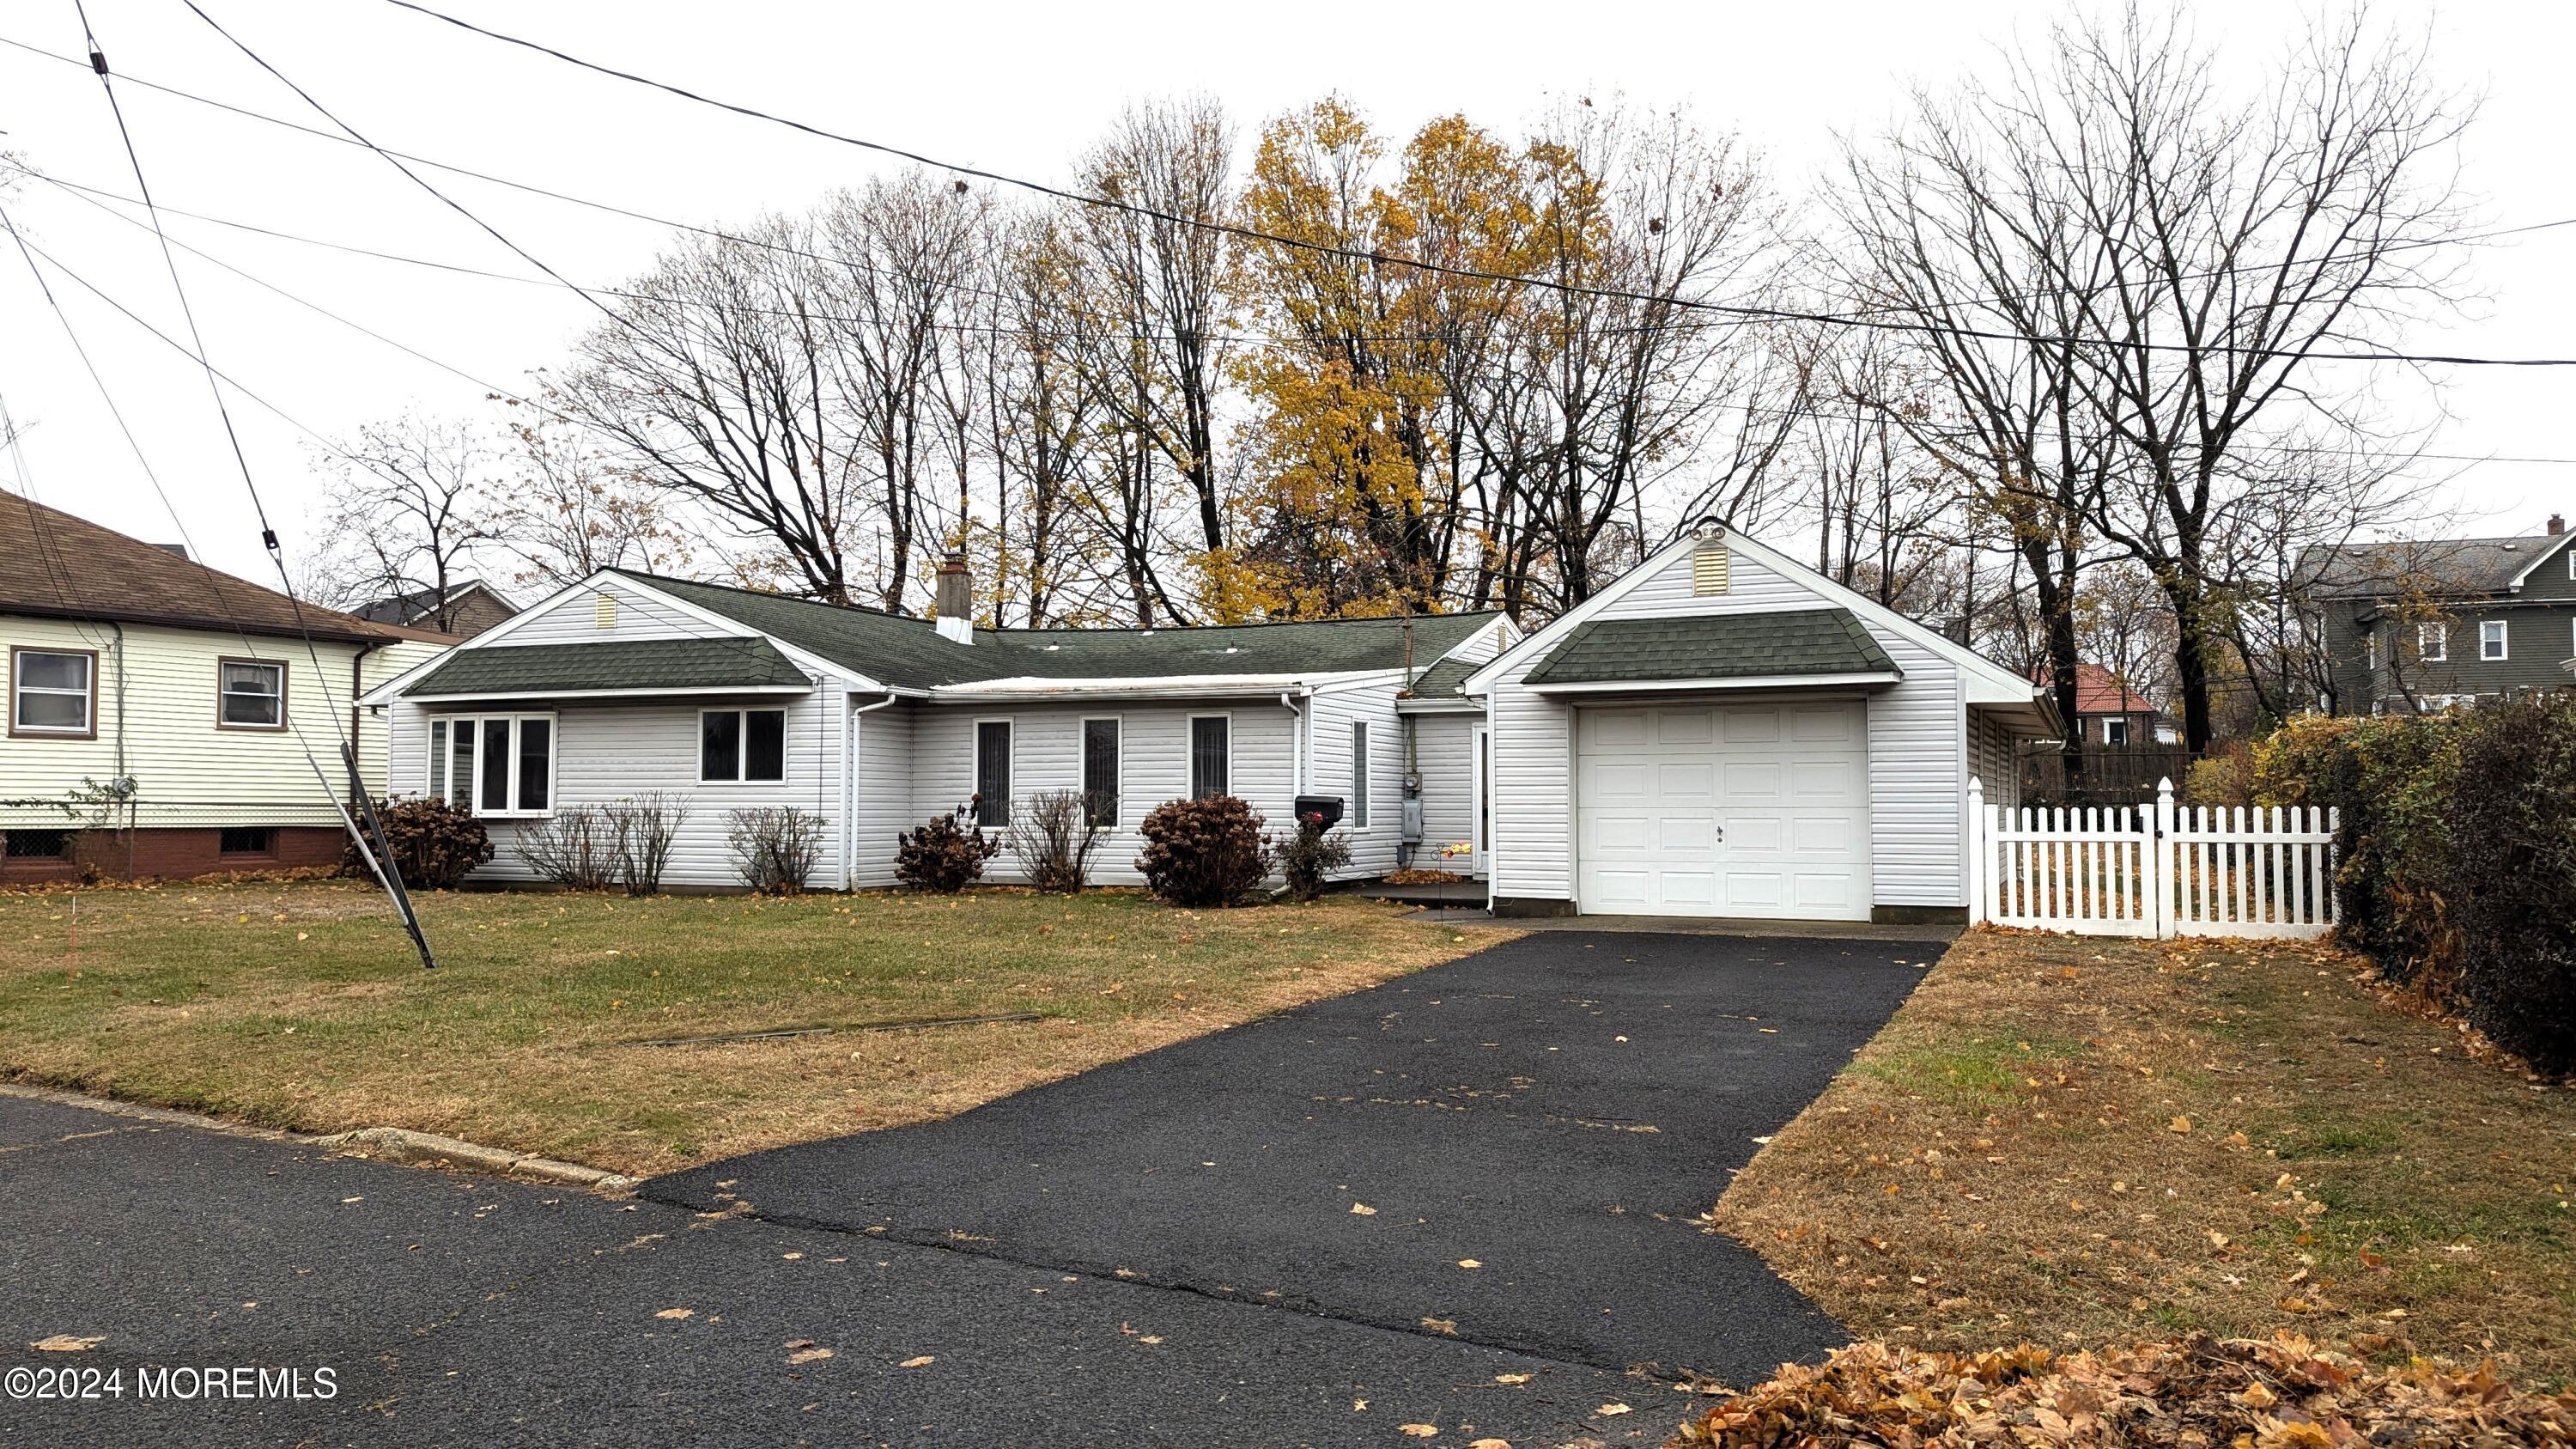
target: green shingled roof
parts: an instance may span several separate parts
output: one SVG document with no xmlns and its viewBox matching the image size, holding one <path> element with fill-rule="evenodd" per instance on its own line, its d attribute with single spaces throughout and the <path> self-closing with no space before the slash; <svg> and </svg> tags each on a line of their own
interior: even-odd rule
<svg viewBox="0 0 2576 1449">
<path fill-rule="evenodd" d="M 696 690 L 806 686 L 812 682 L 766 638 L 676 639 L 520 646 L 501 645 L 452 650 L 431 673 L 403 692 L 410 697 L 435 696 L 457 697 L 643 689 Z"/>
<path fill-rule="evenodd" d="M 1460 687 L 1467 678 L 1490 660 L 1444 659 L 1422 672 L 1415 680 L 1409 692 L 1416 700 L 1447 699 L 1461 698 Z"/>
<path fill-rule="evenodd" d="M 1644 618 L 1598 618 L 1578 627 L 1524 678 L 1532 686 L 1847 674 L 1897 671 L 1894 663 L 1850 610 L 1834 609 Z"/>
<path fill-rule="evenodd" d="M 947 640 L 926 620 L 638 573 L 637 581 L 898 688 L 923 688 L 1005 678 L 1083 679 L 1231 675 L 1304 675 L 1402 668 L 1407 658 L 1404 624 L 1393 618 L 1149 629 L 1100 628 L 976 631 L 972 646 Z M 1412 621 L 1411 659 L 1437 659 L 1492 619 L 1493 614 L 1420 615 Z"/>
</svg>

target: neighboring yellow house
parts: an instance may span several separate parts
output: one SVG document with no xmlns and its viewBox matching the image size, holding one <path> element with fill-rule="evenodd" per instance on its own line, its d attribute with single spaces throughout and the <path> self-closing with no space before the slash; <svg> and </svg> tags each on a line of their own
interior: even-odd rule
<svg viewBox="0 0 2576 1449">
<path fill-rule="evenodd" d="M 304 605 L 300 624 L 288 597 L 26 498 L 0 491 L 0 647 L 6 647 L 6 697 L 0 707 L 0 883 L 105 875 L 171 877 L 338 862 L 345 836 L 339 809 L 350 789 L 339 746 L 354 737 L 366 790 L 380 799 L 386 792 L 386 724 L 353 708 L 356 695 L 434 655 L 454 640 Z"/>
</svg>

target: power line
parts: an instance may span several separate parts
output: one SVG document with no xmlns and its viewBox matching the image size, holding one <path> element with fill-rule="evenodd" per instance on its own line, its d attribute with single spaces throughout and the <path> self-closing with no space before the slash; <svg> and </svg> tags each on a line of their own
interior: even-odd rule
<svg viewBox="0 0 2576 1449">
<path fill-rule="evenodd" d="M 278 537 L 270 522 L 190 304 L 134 142 L 117 98 L 109 64 L 86 14 L 84 0 L 75 0 L 92 68 L 101 85 L 154 232 L 193 347 L 260 526 L 263 544 L 273 563 L 292 616 L 301 635 L 354 788 L 362 791 L 353 739 L 339 718 L 336 696 L 285 564 Z M 426 968 L 436 963 L 401 885 L 398 868 L 390 858 L 377 861 L 369 843 L 303 737 L 300 726 L 294 726 L 299 747 L 363 857 L 367 857 L 396 908 Z M 372 816 L 372 807 L 361 797 L 360 806 Z"/>
<path fill-rule="evenodd" d="M 1188 216 L 937 158 L 905 148 L 835 131 L 578 57 L 544 44 L 475 24 L 409 0 L 385 2 L 497 42 L 533 51 L 579 68 L 743 116 L 956 175 L 973 177 L 1071 203 L 1312 254 L 1373 265 L 1391 265 L 1463 279 L 1550 290 L 1599 300 L 1632 302 L 1767 321 L 1796 322 L 2005 342 L 2102 347 L 2123 351 L 2226 355 L 2301 360 L 2391 362 L 2463 366 L 2576 367 L 2576 358 L 2503 358 L 2407 353 L 2384 350 L 2329 351 L 2305 347 L 2257 347 L 2226 344 L 2196 345 L 2074 337 L 2032 338 L 2019 333 L 1780 308 L 1755 307 L 1487 271 L 1290 237 L 1233 222 Z"/>
<path fill-rule="evenodd" d="M 803 248 L 630 208 L 391 148 L 375 147 L 382 155 L 544 198 L 678 231 L 878 274 L 917 278 Z M 172 97 L 340 145 L 361 146 L 358 140 L 130 74 L 121 77 L 130 85 L 143 87 Z M 2347 260 L 2439 245 L 2468 243 L 2576 226 L 2576 218 L 2560 218 L 2480 231 L 2397 242 L 2353 252 L 2327 252 L 2314 260 Z M 2494 366 L 2559 366 L 2576 360 L 2548 359 L 2505 359 L 2417 356 L 2395 353 L 2342 354 L 2321 352 L 2214 347 L 2202 350 L 2268 355 L 2298 356 L 2327 360 L 2421 361 Z M 1892 305 L 1843 313 L 1810 312 L 1742 317 L 1739 321 L 1788 319 L 1857 326 L 1890 326 L 1872 320 L 1901 309 Z M 364 248 L 289 236 L 293 239 L 391 259 L 414 261 L 418 265 L 537 285 L 552 285 L 539 279 L 518 277 L 424 259 L 402 258 Z M 1312 345 L 1309 339 L 1211 331 L 1207 340 L 1244 345 Z M 1905 324 L 1895 329 L 2019 342 L 2032 340 L 2020 334 L 1977 331 L 1933 325 Z M 1331 340 L 1407 344 L 1442 344 L 1456 340 L 1427 334 L 1388 335 L 1381 334 Z M 1 35 L 0 44 L 67 65 L 81 65 L 80 60 Z M 2182 273 L 2183 279 L 2200 279 L 2266 269 L 2262 263 Z M 1434 264 L 1410 262 L 1403 258 L 1355 254 L 1392 265 L 1418 266 L 1439 270 Z M 1490 274 L 1522 285 L 1548 287 L 1560 285 L 1535 278 L 1513 278 L 1500 274 Z M 1166 334 L 1132 333 L 1115 335 L 1127 340 L 1169 340 Z M 2007 299 L 2001 296 L 1961 301 L 1958 306 L 1993 305 Z M 592 287 L 591 292 L 636 300 L 648 296 Z M 955 282 L 939 283 L 964 291 L 989 295 L 1001 295 Z M 256 231 L 267 229 L 200 216 L 218 223 Z M 2148 350 L 2190 350 L 2178 345 L 2150 346 Z M 2015 294 L 2021 301 L 2049 294 L 2041 292 Z M 1654 329 L 1629 327 L 1606 329 L 1615 333 Z M 657 302 L 689 304 L 684 299 L 652 298 Z M 75 185 L 49 176 L 42 177 L 59 185 Z M 2080 341 L 2086 339 L 2045 339 L 2053 342 Z M 193 215 L 165 207 L 164 211 Z M 1075 315 L 1091 315 L 1074 308 Z"/>
</svg>

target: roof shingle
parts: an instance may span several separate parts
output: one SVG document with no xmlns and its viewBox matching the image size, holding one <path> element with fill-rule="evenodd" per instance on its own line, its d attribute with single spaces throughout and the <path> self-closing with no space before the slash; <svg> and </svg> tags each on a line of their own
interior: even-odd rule
<svg viewBox="0 0 2576 1449">
<path fill-rule="evenodd" d="M 1579 626 L 1523 679 L 1530 686 L 1681 680 L 1706 680 L 1896 672 L 1896 665 L 1850 610 L 1826 609 L 1639 618 L 1597 618 Z"/>
<path fill-rule="evenodd" d="M 672 639 L 472 648 L 451 651 L 429 674 L 402 691 L 408 697 L 487 697 L 506 694 L 569 693 L 615 690 L 703 690 L 810 686 L 812 681 L 765 638 Z"/>
<path fill-rule="evenodd" d="M 173 549 L 141 541 L 21 495 L 0 492 L 0 612 L 63 618 L 110 620 L 293 638 L 305 633 L 323 641 L 380 643 L 404 636 L 352 616 L 305 603 L 297 620 L 297 604 L 283 594 L 192 561 Z"/>
</svg>

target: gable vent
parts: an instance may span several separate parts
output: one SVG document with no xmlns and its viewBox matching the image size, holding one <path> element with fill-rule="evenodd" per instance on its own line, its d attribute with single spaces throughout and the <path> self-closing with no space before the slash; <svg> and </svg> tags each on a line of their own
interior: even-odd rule
<svg viewBox="0 0 2576 1449">
<path fill-rule="evenodd" d="M 1697 596 L 1721 596 L 1729 593 L 1729 553 L 1723 542 L 1705 541 L 1695 547 L 1692 567 L 1693 593 Z"/>
<path fill-rule="evenodd" d="M 598 630 L 613 630 L 618 626 L 619 603 L 618 596 L 612 592 L 602 590 L 595 595 L 594 606 L 594 623 Z"/>
</svg>

